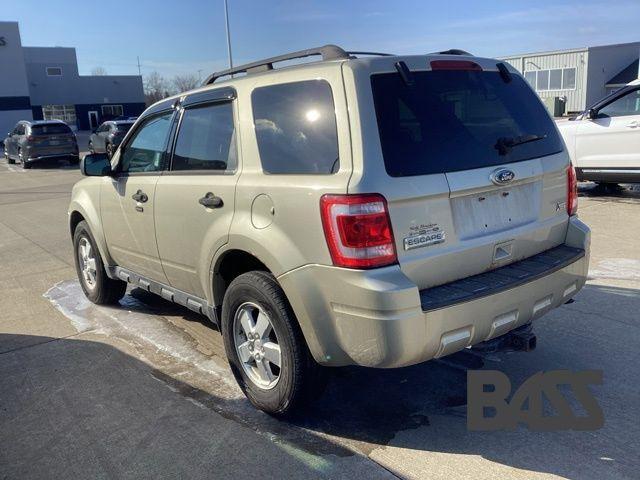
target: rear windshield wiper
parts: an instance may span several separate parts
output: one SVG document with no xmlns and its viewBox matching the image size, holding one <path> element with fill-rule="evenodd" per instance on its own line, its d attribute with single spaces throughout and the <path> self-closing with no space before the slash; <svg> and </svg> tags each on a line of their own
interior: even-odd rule
<svg viewBox="0 0 640 480">
<path fill-rule="evenodd" d="M 497 149 L 500 155 L 505 155 L 509 153 L 513 147 L 524 144 L 540 140 L 547 138 L 547 135 L 525 134 L 527 135 L 523 135 L 515 137 L 499 137 L 494 147 Z"/>
</svg>

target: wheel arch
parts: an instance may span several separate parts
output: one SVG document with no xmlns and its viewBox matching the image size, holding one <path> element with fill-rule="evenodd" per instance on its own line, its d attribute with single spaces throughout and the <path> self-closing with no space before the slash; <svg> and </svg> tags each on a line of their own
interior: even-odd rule
<svg viewBox="0 0 640 480">
<path fill-rule="evenodd" d="M 86 221 L 96 242 L 105 266 L 115 266 L 115 263 L 109 254 L 103 229 L 100 221 L 100 217 L 98 212 L 90 201 L 87 208 L 83 207 L 85 202 L 81 203 L 76 200 L 72 200 L 68 210 L 69 214 L 69 229 L 72 239 L 78 224 L 82 221 Z"/>
</svg>

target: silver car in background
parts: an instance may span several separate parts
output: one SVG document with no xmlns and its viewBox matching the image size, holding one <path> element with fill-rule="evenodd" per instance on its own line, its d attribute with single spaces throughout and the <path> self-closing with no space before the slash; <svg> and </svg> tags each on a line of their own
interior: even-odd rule
<svg viewBox="0 0 640 480">
<path fill-rule="evenodd" d="M 44 121 L 19 121 L 4 141 L 4 155 L 10 165 L 19 161 L 25 169 L 31 168 L 34 162 L 50 159 L 65 158 L 71 160 L 74 164 L 79 162 L 79 151 L 76 136 L 67 124 L 58 120 L 48 120 Z"/>
</svg>

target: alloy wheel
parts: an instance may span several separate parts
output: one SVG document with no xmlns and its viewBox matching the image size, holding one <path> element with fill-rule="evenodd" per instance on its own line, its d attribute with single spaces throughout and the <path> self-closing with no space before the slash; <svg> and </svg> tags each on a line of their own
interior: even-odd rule
<svg viewBox="0 0 640 480">
<path fill-rule="evenodd" d="M 276 386 L 280 377 L 281 367 L 281 349 L 272 323 L 269 317 L 261 307 L 251 302 L 247 302 L 239 306 L 234 316 L 233 329 L 233 335 L 236 351 L 244 372 L 257 387 L 267 390 Z"/>
<path fill-rule="evenodd" d="M 95 254 L 89 241 L 86 237 L 82 237 L 78 244 L 78 251 L 77 253 L 83 282 L 88 289 L 92 290 L 96 287 L 97 279 L 97 268 Z"/>
</svg>

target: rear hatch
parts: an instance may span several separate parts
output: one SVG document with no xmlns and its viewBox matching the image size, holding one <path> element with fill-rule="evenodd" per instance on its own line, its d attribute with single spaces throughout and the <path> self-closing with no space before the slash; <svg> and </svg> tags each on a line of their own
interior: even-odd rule
<svg viewBox="0 0 640 480">
<path fill-rule="evenodd" d="M 64 124 L 53 123 L 51 124 L 39 124 L 31 126 L 31 132 L 29 137 L 29 141 L 32 146 L 39 149 L 41 148 L 45 150 L 51 149 L 55 151 L 60 149 L 67 150 L 76 142 L 75 135 L 68 126 Z"/>
<path fill-rule="evenodd" d="M 392 71 L 372 71 L 368 76 L 373 98 L 383 165 L 384 182 L 371 182 L 371 176 L 354 177 L 349 192 L 375 189 L 386 197 L 400 266 L 404 273 L 421 288 L 427 288 L 487 271 L 526 258 L 564 242 L 568 220 L 566 208 L 568 158 L 554 123 L 533 91 L 512 68 L 508 72 L 493 59 L 435 57 L 409 57 L 401 64 L 392 63 Z M 374 168 L 373 161 L 364 169 Z"/>
</svg>

